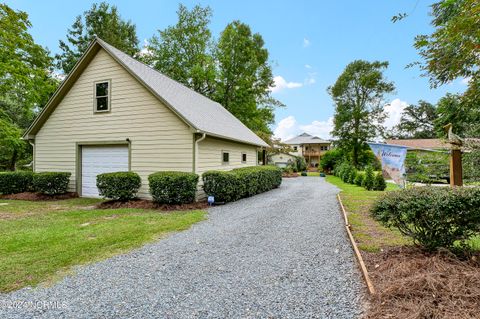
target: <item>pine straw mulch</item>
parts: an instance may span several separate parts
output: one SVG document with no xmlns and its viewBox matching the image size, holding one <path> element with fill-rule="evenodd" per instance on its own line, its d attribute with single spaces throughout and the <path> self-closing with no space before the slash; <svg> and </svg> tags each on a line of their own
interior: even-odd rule
<svg viewBox="0 0 480 319">
<path fill-rule="evenodd" d="M 376 290 L 376 294 L 370 298 L 370 307 L 365 317 L 369 319 L 386 318 L 412 319 L 421 318 L 435 319 L 440 318 L 457 319 L 480 318 L 480 254 L 471 256 L 463 261 L 451 253 L 444 251 L 433 253 L 426 253 L 415 247 L 399 247 L 388 249 L 379 253 L 362 253 L 366 262 L 373 284 Z"/>
<path fill-rule="evenodd" d="M 16 200 L 35 201 L 52 201 L 69 199 L 78 197 L 78 194 L 73 192 L 69 192 L 64 194 L 54 195 L 47 195 L 39 193 L 31 192 L 25 192 L 21 193 L 5 195 L 0 195 L 0 199 Z"/>
<path fill-rule="evenodd" d="M 207 202 L 203 201 L 195 202 L 188 204 L 171 205 L 159 204 L 152 202 L 154 201 L 139 199 L 136 199 L 124 202 L 111 200 L 103 202 L 96 205 L 96 208 L 103 209 L 108 209 L 131 208 L 146 209 L 166 211 L 176 211 L 197 210 L 201 210 L 205 209 L 209 207 Z"/>
</svg>

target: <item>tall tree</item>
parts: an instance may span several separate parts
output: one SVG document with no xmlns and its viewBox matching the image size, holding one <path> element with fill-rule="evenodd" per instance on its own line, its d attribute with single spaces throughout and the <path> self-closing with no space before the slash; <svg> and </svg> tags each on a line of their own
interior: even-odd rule
<svg viewBox="0 0 480 319">
<path fill-rule="evenodd" d="M 450 123 L 452 124 L 454 132 L 458 135 L 465 136 L 471 125 L 471 123 L 478 122 L 479 119 L 475 119 L 476 115 L 473 109 L 467 105 L 462 98 L 462 94 L 451 94 L 449 93 L 440 99 L 437 104 L 436 120 L 434 120 L 435 130 L 438 137 L 446 137 L 444 126 Z"/>
<path fill-rule="evenodd" d="M 274 107 L 283 105 L 278 101 L 272 98 L 270 88 L 274 85 L 272 70 L 268 60 L 269 56 L 268 51 L 264 46 L 264 40 L 260 34 L 252 32 L 249 26 L 239 21 L 234 21 L 228 24 L 221 34 L 215 52 L 218 69 L 217 83 L 214 98 L 247 126 L 255 132 L 271 133 L 269 126 L 274 120 Z"/>
<path fill-rule="evenodd" d="M 57 63 L 57 67 L 62 69 L 66 75 L 72 70 L 76 62 L 85 51 L 90 43 L 96 35 L 110 44 L 132 56 L 138 53 L 139 42 L 137 37 L 135 24 L 129 21 L 123 20 L 120 15 L 116 6 L 111 6 L 104 1 L 99 4 L 94 3 L 90 9 L 86 11 L 81 15 L 77 16 L 70 29 L 67 30 L 67 42 L 60 40 L 60 47 L 62 53 L 56 55 Z"/>
<path fill-rule="evenodd" d="M 394 128 L 396 136 L 403 138 L 413 138 L 417 139 L 426 138 L 436 138 L 436 133 L 434 127 L 434 121 L 436 118 L 436 109 L 434 105 L 425 101 L 420 101 L 415 105 L 409 105 L 403 110 L 399 124 Z"/>
<path fill-rule="evenodd" d="M 348 65 L 333 86 L 329 87 L 328 90 L 335 104 L 334 125 L 332 135 L 338 139 L 337 144 L 340 148 L 351 154 L 352 162 L 357 167 L 359 163 L 359 158 L 363 150 L 367 148 L 366 142 L 384 133 L 382 124 L 385 118 L 383 108 L 385 103 L 384 99 L 385 95 L 394 91 L 394 84 L 386 79 L 383 72 L 388 66 L 387 62 L 356 60 Z"/>
<path fill-rule="evenodd" d="M 147 53 L 142 56 L 143 60 L 157 70 L 202 94 L 211 97 L 214 91 L 215 79 L 215 65 L 212 53 L 213 43 L 211 37 L 211 33 L 208 27 L 212 13 L 209 7 L 204 8 L 198 5 L 189 11 L 188 8 L 180 4 L 177 12 L 178 20 L 176 24 L 168 27 L 164 30 L 158 30 L 159 34 L 152 37 L 149 41 L 147 48 Z"/>
<path fill-rule="evenodd" d="M 476 0 L 442 0 L 432 5 L 432 13 L 433 19 L 431 23 L 435 29 L 431 35 L 420 35 L 416 37 L 415 46 L 426 63 L 421 66 L 428 74 L 434 87 L 450 82 L 460 77 L 469 79 L 469 87 L 464 97 L 471 102 L 471 107 L 478 107 L 480 95 L 480 1 Z"/>
<path fill-rule="evenodd" d="M 21 133 L 30 123 L 34 116 L 36 110 L 40 110 L 56 87 L 57 82 L 52 76 L 52 60 L 47 50 L 41 46 L 35 43 L 28 30 L 31 26 L 27 13 L 13 10 L 5 4 L 0 4 L 0 139 L 0 148 L 2 155 L 0 160 L 7 161 L 9 165 L 2 164 L 10 169 L 14 169 L 17 160 L 25 143 L 20 140 Z"/>
</svg>

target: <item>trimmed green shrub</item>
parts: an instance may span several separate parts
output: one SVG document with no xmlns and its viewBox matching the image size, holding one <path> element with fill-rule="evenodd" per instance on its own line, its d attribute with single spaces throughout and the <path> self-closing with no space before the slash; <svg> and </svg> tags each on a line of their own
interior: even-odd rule
<svg viewBox="0 0 480 319">
<path fill-rule="evenodd" d="M 374 182 L 375 179 L 374 174 L 373 168 L 370 166 L 368 166 L 365 171 L 365 175 L 364 180 L 362 185 L 365 189 L 369 190 L 373 190 Z"/>
<path fill-rule="evenodd" d="M 199 176 L 197 174 L 185 172 L 164 171 L 162 172 L 157 172 L 152 174 L 148 177 L 150 193 L 152 196 L 154 202 L 165 204 L 182 204 L 194 202 L 196 193 Z"/>
<path fill-rule="evenodd" d="M 354 184 L 358 186 L 362 186 L 364 179 L 364 174 L 360 172 L 357 172 L 354 182 Z"/>
<path fill-rule="evenodd" d="M 335 169 L 343 159 L 344 155 L 342 151 L 338 149 L 333 149 L 329 150 L 323 154 L 320 160 L 320 166 L 325 172 L 329 172 Z"/>
<path fill-rule="evenodd" d="M 347 182 L 351 184 L 354 184 L 355 179 L 357 174 L 357 170 L 353 168 L 350 171 L 349 175 L 347 179 Z"/>
<path fill-rule="evenodd" d="M 229 202 L 237 200 L 241 198 L 251 196 L 270 190 L 279 186 L 282 180 L 282 170 L 274 166 L 256 166 L 252 167 L 239 168 L 229 171 L 207 171 L 202 176 L 204 185 L 203 186 L 205 193 L 210 196 L 214 196 L 216 202 Z"/>
<path fill-rule="evenodd" d="M 381 171 L 380 173 L 376 174 L 376 175 L 374 179 L 373 190 L 378 191 L 384 191 L 387 187 L 387 185 L 382 173 Z"/>
<path fill-rule="evenodd" d="M 63 194 L 67 192 L 68 185 L 71 173 L 67 172 L 43 172 L 39 173 L 35 173 L 33 176 L 33 184 L 34 190 L 43 194 L 50 195 Z"/>
<path fill-rule="evenodd" d="M 96 184 L 99 191 L 99 195 L 103 197 L 115 200 L 126 201 L 135 198 L 138 191 L 141 186 L 141 180 L 140 176 L 136 173 L 132 172 L 114 172 L 110 173 L 106 173 L 97 175 Z"/>
<path fill-rule="evenodd" d="M 480 232 L 480 188 L 419 187 L 404 190 L 388 192 L 373 206 L 371 212 L 374 218 L 386 226 L 396 228 L 403 234 L 412 238 L 414 242 L 429 250 L 434 250 L 440 247 L 452 249 L 457 245 L 466 246 L 467 240 Z"/>
<path fill-rule="evenodd" d="M 0 194 L 12 194 L 24 192 L 32 190 L 33 173 L 29 171 L 17 171 L 13 172 L 0 172 Z"/>
<path fill-rule="evenodd" d="M 305 171 L 307 168 L 307 164 L 305 158 L 302 156 L 296 156 L 295 159 L 295 164 L 297 171 Z"/>
<path fill-rule="evenodd" d="M 308 175 L 307 172 L 303 172 L 305 171 L 301 172 L 301 176 L 307 176 Z"/>
</svg>

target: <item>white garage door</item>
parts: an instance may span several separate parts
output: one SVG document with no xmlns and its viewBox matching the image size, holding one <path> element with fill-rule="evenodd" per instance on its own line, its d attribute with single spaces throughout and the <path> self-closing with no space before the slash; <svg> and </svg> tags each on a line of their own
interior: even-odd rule
<svg viewBox="0 0 480 319">
<path fill-rule="evenodd" d="M 96 177 L 98 174 L 111 172 L 128 171 L 128 146 L 82 146 L 82 197 L 99 197 L 98 190 L 96 186 Z"/>
</svg>

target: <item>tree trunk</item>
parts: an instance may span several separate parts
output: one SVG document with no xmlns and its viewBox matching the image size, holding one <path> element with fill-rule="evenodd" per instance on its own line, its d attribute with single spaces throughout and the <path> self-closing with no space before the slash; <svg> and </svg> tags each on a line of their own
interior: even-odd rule
<svg viewBox="0 0 480 319">
<path fill-rule="evenodd" d="M 9 167 L 8 165 L 8 170 L 13 171 L 15 171 L 15 165 L 18 157 L 18 153 L 16 149 L 14 149 L 12 156 L 10 160 Z"/>
</svg>

